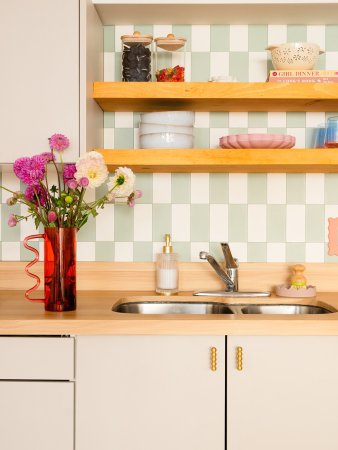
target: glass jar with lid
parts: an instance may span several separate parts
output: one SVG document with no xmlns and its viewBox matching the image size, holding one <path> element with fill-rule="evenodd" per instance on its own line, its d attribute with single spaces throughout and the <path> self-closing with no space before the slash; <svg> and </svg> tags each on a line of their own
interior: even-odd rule
<svg viewBox="0 0 338 450">
<path fill-rule="evenodd" d="M 151 81 L 151 44 L 154 36 L 146 34 L 142 35 L 140 32 L 136 31 L 131 35 L 125 35 L 121 36 L 122 46 L 122 81 L 129 82 L 146 82 Z"/>
<path fill-rule="evenodd" d="M 186 38 L 182 37 L 177 37 L 173 34 L 168 34 L 167 37 L 159 37 L 155 39 L 156 48 L 155 55 L 156 80 L 162 82 L 162 81 L 173 82 L 180 82 L 185 81 L 185 50 Z"/>
</svg>

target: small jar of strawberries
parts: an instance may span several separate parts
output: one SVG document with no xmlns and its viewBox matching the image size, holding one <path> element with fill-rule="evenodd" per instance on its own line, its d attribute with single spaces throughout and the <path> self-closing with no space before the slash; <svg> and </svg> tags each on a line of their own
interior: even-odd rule
<svg viewBox="0 0 338 450">
<path fill-rule="evenodd" d="M 155 54 L 155 61 L 156 81 L 161 82 L 181 82 L 185 81 L 185 52 L 186 38 L 182 37 L 177 37 L 173 34 L 168 34 L 167 37 L 159 37 L 154 40 L 156 45 Z"/>
</svg>

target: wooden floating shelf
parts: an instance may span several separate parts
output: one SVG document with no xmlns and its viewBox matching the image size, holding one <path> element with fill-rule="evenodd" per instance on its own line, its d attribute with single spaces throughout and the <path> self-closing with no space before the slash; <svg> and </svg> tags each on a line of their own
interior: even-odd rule
<svg viewBox="0 0 338 450">
<path fill-rule="evenodd" d="M 190 173 L 195 172 L 210 173 L 227 173 L 231 172 L 254 173 L 280 172 L 285 173 L 333 173 L 338 172 L 338 149 L 126 149 L 97 149 L 103 155 L 110 171 L 114 171 L 118 166 L 127 166 L 140 173 L 151 173 L 155 172 L 170 173 Z"/>
<path fill-rule="evenodd" d="M 94 82 L 93 97 L 102 109 L 107 112 L 120 111 L 151 111 L 174 110 L 213 111 L 329 111 L 338 111 L 338 83 L 266 83 L 244 83 L 240 82 L 228 83 L 190 82 L 179 83 L 159 82 Z"/>
</svg>

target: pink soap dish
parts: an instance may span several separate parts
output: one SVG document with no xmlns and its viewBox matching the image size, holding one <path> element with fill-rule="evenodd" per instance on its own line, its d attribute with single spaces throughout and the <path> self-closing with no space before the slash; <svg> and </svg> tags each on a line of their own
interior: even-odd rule
<svg viewBox="0 0 338 450">
<path fill-rule="evenodd" d="M 263 149 L 276 148 L 292 148 L 295 144 L 295 137 L 290 135 L 280 134 L 257 134 L 253 133 L 251 134 L 246 134 L 230 135 L 222 136 L 219 140 L 219 144 L 221 148 L 230 149 L 259 148 Z"/>
<path fill-rule="evenodd" d="M 290 286 L 292 285 L 289 284 L 284 284 L 276 286 L 276 295 L 281 297 L 298 298 L 306 298 L 315 297 L 316 295 L 316 287 L 314 286 L 309 285 L 305 288 L 301 288 L 297 289 Z"/>
</svg>

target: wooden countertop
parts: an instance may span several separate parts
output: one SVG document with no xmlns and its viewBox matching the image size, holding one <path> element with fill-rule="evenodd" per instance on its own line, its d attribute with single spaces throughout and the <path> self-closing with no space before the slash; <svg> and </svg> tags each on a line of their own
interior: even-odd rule
<svg viewBox="0 0 338 450">
<path fill-rule="evenodd" d="M 319 293 L 315 299 L 290 299 L 277 297 L 249 299 L 229 299 L 210 297 L 192 297 L 188 292 L 171 298 L 176 301 L 209 301 L 229 303 L 295 303 L 322 306 L 337 312 L 320 315 L 190 315 L 148 315 L 128 314 L 112 312 L 112 306 L 117 304 L 121 298 L 134 301 L 145 295 L 144 300 L 167 301 L 166 297 L 155 296 L 154 292 L 96 291 L 78 291 L 78 304 L 76 312 L 58 313 L 45 312 L 43 304 L 39 303 L 32 303 L 25 300 L 23 291 L 1 290 L 0 295 L 0 335 L 115 335 L 338 335 L 338 293 Z"/>
</svg>

